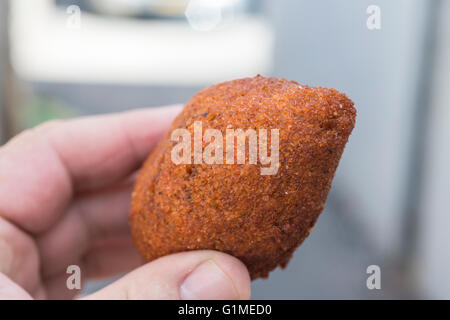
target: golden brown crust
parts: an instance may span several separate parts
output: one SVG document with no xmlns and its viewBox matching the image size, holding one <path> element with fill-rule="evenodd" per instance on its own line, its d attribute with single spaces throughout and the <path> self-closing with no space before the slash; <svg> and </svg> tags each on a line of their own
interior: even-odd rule
<svg viewBox="0 0 450 320">
<path fill-rule="evenodd" d="M 199 249 L 214 249 L 234 255 L 245 263 L 253 279 L 267 276 L 269 272 L 278 266 L 285 266 L 294 251 L 308 235 L 324 206 L 333 177 L 346 143 L 355 123 L 356 111 L 347 96 L 333 89 L 304 86 L 292 81 L 274 78 L 267 78 L 259 76 L 226 82 L 204 89 L 191 99 L 173 123 L 166 136 L 150 156 L 141 171 L 133 192 L 130 222 L 133 237 L 138 249 L 146 261 L 176 252 Z M 169 135 L 176 128 L 186 128 L 193 134 L 193 121 L 202 121 L 204 128 L 219 129 L 225 137 L 226 127 L 249 129 L 280 129 L 279 141 L 280 163 L 278 172 L 274 175 L 260 175 L 261 164 L 187 164 L 176 165 L 171 159 L 172 142 Z"/>
</svg>

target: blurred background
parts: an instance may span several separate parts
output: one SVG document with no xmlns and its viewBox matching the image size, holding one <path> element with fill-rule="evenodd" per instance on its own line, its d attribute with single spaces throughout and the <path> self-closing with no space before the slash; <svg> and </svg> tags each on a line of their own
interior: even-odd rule
<svg viewBox="0 0 450 320">
<path fill-rule="evenodd" d="M 253 299 L 362 298 L 450 298 L 450 18 L 450 0 L 342 0 L 265 0 L 0 0 L 0 142 L 4 143 L 13 135 L 48 119 L 64 118 L 185 102 L 201 88 L 220 81 L 259 74 L 282 77 L 313 86 L 333 87 L 348 94 L 358 110 L 357 124 L 342 159 L 325 209 L 311 235 L 297 251 L 286 269 L 272 272 L 268 280 L 253 281 Z M 381 290 L 369 290 L 366 285 L 369 265 L 378 265 L 381 270 Z M 105 283 L 90 283 L 85 291 L 94 290 Z"/>
</svg>

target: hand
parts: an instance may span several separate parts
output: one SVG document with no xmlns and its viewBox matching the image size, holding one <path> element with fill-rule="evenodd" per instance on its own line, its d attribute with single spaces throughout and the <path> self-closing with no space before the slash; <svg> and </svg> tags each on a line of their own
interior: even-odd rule
<svg viewBox="0 0 450 320">
<path fill-rule="evenodd" d="M 69 276 L 66 272 L 68 265 L 79 265 L 82 279 L 105 277 L 133 270 L 112 284 L 84 298 L 95 299 L 248 299 L 250 294 L 250 281 L 247 269 L 239 260 L 226 254 L 213 251 L 191 251 L 164 257 L 139 267 L 141 260 L 132 243 L 128 226 L 128 214 L 131 190 L 136 171 L 165 132 L 179 110 L 179 106 L 133 111 L 119 114 L 50 122 L 22 133 L 0 148 L 0 299 L 61 299 L 74 297 L 78 292 L 67 288 L 66 281 Z"/>
</svg>

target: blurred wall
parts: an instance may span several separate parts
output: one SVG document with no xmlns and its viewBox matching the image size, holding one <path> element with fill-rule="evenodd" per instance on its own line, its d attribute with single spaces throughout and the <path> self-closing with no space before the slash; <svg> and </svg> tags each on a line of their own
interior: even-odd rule
<svg viewBox="0 0 450 320">
<path fill-rule="evenodd" d="M 347 202 L 346 213 L 353 216 L 361 225 L 363 232 L 380 252 L 387 254 L 395 254 L 401 246 L 402 212 L 405 198 L 407 173 L 411 148 L 412 115 L 415 109 L 416 91 L 420 68 L 428 2 L 424 0 L 374 1 L 351 0 L 347 1 L 282 0 L 273 5 L 276 24 L 275 65 L 276 75 L 296 80 L 307 85 L 333 87 L 346 93 L 354 102 L 358 112 L 356 126 L 340 164 L 334 184 L 334 191 Z M 381 10 L 381 30 L 368 30 L 366 23 L 368 16 L 365 9 L 372 4 L 377 4 Z"/>
<path fill-rule="evenodd" d="M 422 197 L 421 218 L 420 223 L 421 227 L 420 250 L 417 256 L 418 264 L 415 271 L 421 282 L 422 288 L 430 298 L 450 299 L 450 196 L 450 80 L 450 21 L 448 17 L 450 10 L 450 1 L 443 1 L 443 5 L 440 11 L 440 21 L 436 53 L 435 60 L 435 75 L 432 80 L 431 105 L 431 113 L 425 158 L 425 187 Z"/>
<path fill-rule="evenodd" d="M 423 297 L 422 292 L 416 291 L 417 277 L 403 281 L 404 269 L 398 268 L 398 259 L 403 259 L 405 219 L 409 191 L 411 156 L 416 147 L 413 141 L 418 100 L 424 93 L 420 87 L 423 70 L 422 66 L 427 53 L 429 2 L 424 0 L 376 1 L 381 10 L 381 29 L 372 31 L 366 27 L 367 7 L 375 2 L 356 0 L 343 1 L 321 0 L 282 0 L 274 2 L 267 1 L 267 12 L 272 16 L 275 32 L 275 52 L 274 75 L 290 79 L 313 86 L 333 87 L 346 93 L 355 103 L 358 113 L 356 126 L 341 160 L 325 210 L 319 219 L 312 234 L 296 252 L 286 271 L 274 271 L 268 280 L 255 281 L 252 286 L 253 298 L 271 298 L 275 292 L 278 298 L 394 298 Z M 368 290 L 366 286 L 366 267 L 372 264 L 380 265 L 382 272 L 382 290 Z"/>
</svg>

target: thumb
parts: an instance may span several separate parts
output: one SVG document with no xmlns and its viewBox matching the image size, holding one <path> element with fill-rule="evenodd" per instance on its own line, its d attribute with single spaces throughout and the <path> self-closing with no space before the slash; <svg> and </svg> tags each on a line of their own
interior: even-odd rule
<svg viewBox="0 0 450 320">
<path fill-rule="evenodd" d="M 160 258 L 135 270 L 108 286 L 84 298 L 87 299 L 180 299 L 184 300 L 207 299 L 250 299 L 250 277 L 245 265 L 237 259 L 229 255 L 214 251 L 191 251 L 171 255 Z"/>
<path fill-rule="evenodd" d="M 18 285 L 8 278 L 7 276 L 0 272 L 0 300 L 29 300 L 33 298 L 23 289 Z"/>
</svg>

